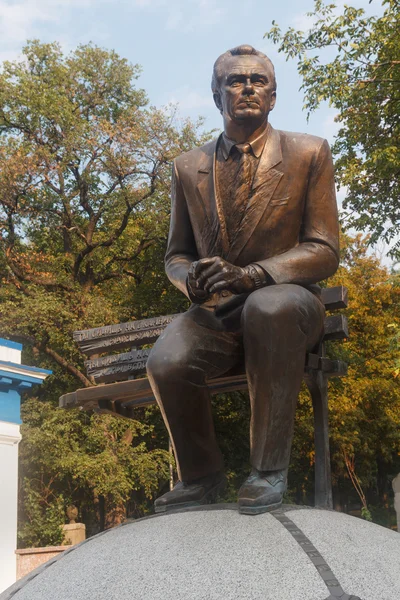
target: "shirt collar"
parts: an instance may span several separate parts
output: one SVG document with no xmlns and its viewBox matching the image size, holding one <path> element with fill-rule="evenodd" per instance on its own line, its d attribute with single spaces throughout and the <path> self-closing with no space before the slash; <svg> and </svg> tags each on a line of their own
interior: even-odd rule
<svg viewBox="0 0 400 600">
<path fill-rule="evenodd" d="M 266 129 L 255 139 L 249 142 L 252 149 L 252 153 L 256 158 L 260 157 L 264 148 L 271 127 L 268 122 Z M 230 154 L 232 149 L 236 144 L 236 142 L 227 137 L 223 132 L 220 141 L 220 146 L 224 159 L 227 160 Z"/>
</svg>

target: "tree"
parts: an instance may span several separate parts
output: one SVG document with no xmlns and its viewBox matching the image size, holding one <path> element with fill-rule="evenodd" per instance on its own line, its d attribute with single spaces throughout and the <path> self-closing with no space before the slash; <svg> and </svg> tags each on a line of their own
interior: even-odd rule
<svg viewBox="0 0 400 600">
<path fill-rule="evenodd" d="M 2 283 L 0 310 L 2 335 L 18 338 L 87 387 L 92 384 L 81 371 L 81 360 L 72 342 L 72 330 L 131 319 L 158 309 L 169 310 L 172 304 L 183 305 L 177 294 L 165 294 L 167 283 L 161 264 L 168 224 L 170 168 L 173 157 L 200 142 L 197 132 L 199 125 L 186 121 L 179 126 L 172 112 L 148 107 L 145 93 L 133 85 L 140 68 L 129 64 L 115 53 L 92 46 L 82 46 L 65 58 L 57 44 L 41 44 L 35 41 L 24 47 L 24 61 L 5 62 L 0 77 L 0 273 Z M 139 295 L 151 291 L 150 302 L 135 304 L 135 294 L 139 289 Z M 155 302 L 155 289 L 160 295 Z"/>
<path fill-rule="evenodd" d="M 329 386 L 330 432 L 334 494 L 337 507 L 344 509 L 359 500 L 350 478 L 355 476 L 365 495 L 366 503 L 372 507 L 372 517 L 384 524 L 390 524 L 389 513 L 391 490 L 390 482 L 400 469 L 400 395 L 399 384 L 396 374 L 396 364 L 400 357 L 399 347 L 392 343 L 393 327 L 400 326 L 400 289 L 398 276 L 392 275 L 380 264 L 378 259 L 367 255 L 367 243 L 361 235 L 353 239 L 344 239 L 341 266 L 338 271 L 328 282 L 329 286 L 346 285 L 349 293 L 349 307 L 344 312 L 348 315 L 350 336 L 343 344 L 333 343 L 328 348 L 330 356 L 344 360 L 349 366 L 348 375 L 342 379 L 331 379 Z M 292 457 L 295 467 L 292 471 L 292 493 L 298 501 L 310 502 L 313 486 L 313 429 L 310 400 L 307 393 L 302 393 L 299 404 L 296 433 Z"/>
<path fill-rule="evenodd" d="M 64 57 L 58 44 L 43 44 L 33 40 L 23 50 L 23 61 L 5 62 L 0 74 L 0 334 L 24 342 L 24 361 L 53 369 L 53 374 L 38 391 L 38 399 L 23 403 L 23 440 L 21 444 L 21 543 L 58 543 L 67 503 L 76 502 L 92 532 L 124 520 L 126 513 L 142 515 L 157 487 L 167 480 L 169 459 L 167 437 L 150 411 L 139 415 L 145 422 L 123 422 L 105 417 L 83 415 L 76 411 L 67 414 L 55 408 L 59 395 L 78 387 L 94 385 L 85 375 L 82 357 L 71 339 L 74 330 L 178 311 L 185 306 L 185 299 L 168 284 L 162 262 L 168 229 L 170 173 L 173 158 L 209 138 L 198 133 L 201 122 L 179 121 L 173 107 L 161 111 L 149 105 L 144 91 L 134 85 L 141 70 L 113 52 L 87 44 Z"/>
<path fill-rule="evenodd" d="M 55 409 L 50 402 L 41 402 L 34 398 L 24 402 L 22 413 L 23 419 L 20 458 L 21 479 L 19 496 L 20 506 L 20 542 L 25 546 L 60 545 L 63 535 L 60 525 L 64 523 L 66 506 L 72 503 L 77 505 L 91 535 L 95 530 L 112 527 L 125 519 L 128 504 L 135 504 L 129 508 L 132 515 L 141 516 L 157 491 L 161 482 L 168 478 L 168 452 L 154 447 L 153 427 L 134 420 L 120 419 L 110 415 L 89 415 Z"/>
<path fill-rule="evenodd" d="M 275 22 L 266 36 L 277 44 L 286 57 L 297 59 L 297 67 L 303 81 L 301 88 L 305 95 L 305 105 L 308 115 L 317 109 L 324 100 L 337 110 L 336 121 L 341 125 L 333 146 L 333 152 L 336 157 L 336 171 L 339 184 L 346 187 L 346 198 L 343 205 L 345 223 L 363 232 L 370 231 L 369 243 L 374 244 L 382 237 L 388 243 L 392 242 L 391 256 L 400 256 L 400 152 L 399 148 L 400 130 L 400 17 L 399 0 L 383 0 L 384 12 L 382 16 L 367 17 L 364 10 L 345 5 L 342 13 L 338 14 L 335 4 L 324 4 L 322 0 L 315 0 L 314 12 L 307 13 L 312 23 L 308 32 L 297 31 L 292 27 L 283 33 Z"/>
<path fill-rule="evenodd" d="M 400 359 L 400 349 L 393 339 L 400 328 L 400 281 L 398 275 L 389 273 L 376 257 L 367 255 L 367 239 L 359 235 L 353 238 L 343 235 L 341 265 L 337 273 L 323 284 L 328 286 L 343 285 L 348 288 L 350 306 L 342 311 L 348 317 L 350 338 L 342 343 L 336 341 L 328 344 L 328 356 L 344 360 L 348 365 L 348 375 L 343 378 L 332 378 L 329 383 L 329 415 L 332 474 L 335 507 L 346 512 L 362 503 L 358 492 L 364 495 L 364 503 L 374 521 L 390 527 L 396 522 L 390 481 L 400 470 L 400 393 L 397 364 Z M 225 460 L 229 486 L 224 501 L 236 502 L 237 490 L 249 472 L 249 440 L 248 435 L 250 415 L 249 401 L 247 393 L 236 392 L 235 394 L 216 396 L 213 403 L 217 434 Z M 301 504 L 312 505 L 314 501 L 314 429 L 312 405 L 309 393 L 304 386 L 300 394 L 296 414 L 294 442 L 292 448 L 287 500 Z"/>
</svg>

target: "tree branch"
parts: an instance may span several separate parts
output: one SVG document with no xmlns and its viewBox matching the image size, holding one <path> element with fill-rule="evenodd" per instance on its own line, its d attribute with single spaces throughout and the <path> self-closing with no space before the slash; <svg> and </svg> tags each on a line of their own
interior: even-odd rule
<svg viewBox="0 0 400 600">
<path fill-rule="evenodd" d="M 45 343 L 41 343 L 33 336 L 21 333 L 12 334 L 12 338 L 17 341 L 31 345 L 34 350 L 38 352 L 42 351 L 52 358 L 54 361 L 75 377 L 86 387 L 92 387 L 93 385 L 91 381 L 73 365 L 66 360 L 58 353 Z"/>
<path fill-rule="evenodd" d="M 22 272 L 9 255 L 7 257 L 7 264 L 9 268 L 12 272 L 15 278 L 18 279 L 19 283 L 26 282 L 32 283 L 35 285 L 41 286 L 51 290 L 60 289 L 70 293 L 73 289 L 72 287 L 62 283 L 56 282 L 47 281 L 31 275 Z M 26 295 L 32 295 L 32 292 L 26 293 L 29 291 L 25 288 Z"/>
<path fill-rule="evenodd" d="M 120 225 L 108 239 L 103 241 L 88 244 L 78 255 L 75 261 L 74 268 L 74 278 L 77 279 L 80 267 L 84 259 L 94 250 L 100 247 L 109 247 L 121 236 L 127 225 L 129 220 L 129 217 L 134 208 L 153 194 L 155 190 L 155 176 L 154 174 L 149 191 L 141 198 L 133 204 L 126 202 L 127 206 Z"/>
<path fill-rule="evenodd" d="M 57 363 L 80 381 L 82 382 L 85 387 L 92 387 L 93 385 L 91 381 L 73 365 L 67 361 L 60 355 L 49 346 L 45 345 L 43 349 L 45 353 L 55 360 Z"/>
</svg>

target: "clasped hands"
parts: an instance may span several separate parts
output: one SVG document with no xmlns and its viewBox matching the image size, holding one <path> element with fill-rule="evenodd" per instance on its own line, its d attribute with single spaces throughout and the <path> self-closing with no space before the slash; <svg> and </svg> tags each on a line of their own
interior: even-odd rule
<svg viewBox="0 0 400 600">
<path fill-rule="evenodd" d="M 235 294 L 248 293 L 252 292 L 255 288 L 254 281 L 250 276 L 246 269 L 232 264 L 218 256 L 210 258 L 206 258 L 193 262 L 189 269 L 187 282 L 189 294 L 193 302 L 201 303 L 206 301 L 213 293 L 225 290 L 231 291 Z"/>
</svg>

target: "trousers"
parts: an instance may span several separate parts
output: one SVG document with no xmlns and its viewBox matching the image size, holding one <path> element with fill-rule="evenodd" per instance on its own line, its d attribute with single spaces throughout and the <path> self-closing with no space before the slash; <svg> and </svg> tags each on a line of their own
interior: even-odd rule
<svg viewBox="0 0 400 600">
<path fill-rule="evenodd" d="M 223 459 L 216 439 L 211 408 L 211 395 L 206 383 L 207 379 L 221 376 L 244 362 L 247 377 L 251 409 L 250 436 L 250 465 L 260 471 L 286 469 L 289 465 L 297 400 L 303 377 L 306 353 L 317 345 L 322 336 L 325 311 L 318 297 L 305 288 L 294 284 L 281 284 L 263 288 L 237 299 L 233 310 L 219 314 L 218 310 L 207 310 L 195 304 L 186 312 L 180 315 L 167 327 L 154 346 L 147 362 L 147 370 L 151 385 L 172 441 L 180 479 L 185 482 L 190 482 L 223 469 Z"/>
</svg>

